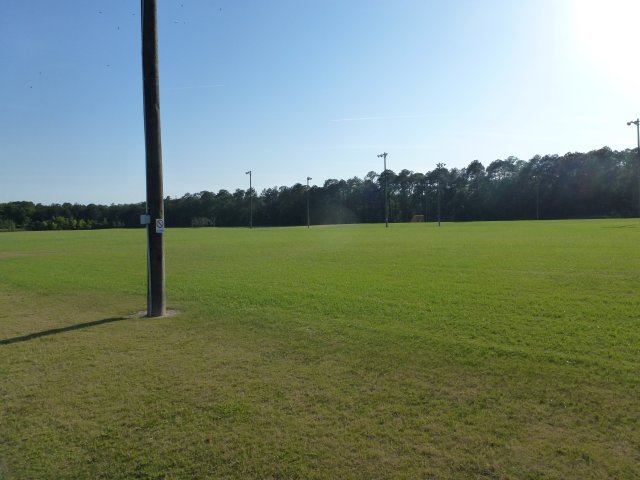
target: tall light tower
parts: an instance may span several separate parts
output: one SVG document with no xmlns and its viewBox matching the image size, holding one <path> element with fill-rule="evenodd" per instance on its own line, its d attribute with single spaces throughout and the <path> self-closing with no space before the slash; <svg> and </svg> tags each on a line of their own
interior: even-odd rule
<svg viewBox="0 0 640 480">
<path fill-rule="evenodd" d="M 424 195 L 424 219 L 425 223 L 428 222 L 428 182 L 425 176 Z"/>
<path fill-rule="evenodd" d="M 250 199 L 250 230 L 252 227 L 252 215 L 253 211 L 252 204 L 252 196 L 253 198 L 252 189 L 252 170 L 245 172 L 245 174 L 249 175 L 250 183 L 249 193 Z"/>
<path fill-rule="evenodd" d="M 446 165 L 443 163 L 439 163 L 437 164 L 438 172 L 438 194 L 437 198 L 438 218 L 438 226 L 440 226 L 441 220 L 441 182 L 442 168 Z"/>
<path fill-rule="evenodd" d="M 143 95 L 146 166 L 146 218 L 148 246 L 148 276 L 147 317 L 160 317 L 166 314 L 165 283 L 165 264 L 163 238 L 164 226 L 163 184 L 160 118 L 158 60 L 157 7 L 156 0 L 141 0 Z"/>
<path fill-rule="evenodd" d="M 637 166 L 638 172 L 638 216 L 640 219 L 640 119 L 636 119 L 635 121 L 631 121 L 627 122 L 628 126 L 632 124 L 636 125 L 637 129 L 637 135 L 638 155 L 638 168 Z"/>
<path fill-rule="evenodd" d="M 310 177 L 308 177 L 306 178 L 307 182 L 307 206 L 307 225 L 309 229 L 310 227 L 310 217 L 309 200 L 310 190 L 309 181 L 313 179 Z"/>
<path fill-rule="evenodd" d="M 388 154 L 388 153 L 385 152 L 376 156 L 379 158 L 383 158 L 384 160 L 384 164 L 385 186 L 385 194 L 384 198 L 385 208 L 385 225 L 387 229 L 388 227 L 388 179 L 386 163 L 386 158 Z"/>
</svg>

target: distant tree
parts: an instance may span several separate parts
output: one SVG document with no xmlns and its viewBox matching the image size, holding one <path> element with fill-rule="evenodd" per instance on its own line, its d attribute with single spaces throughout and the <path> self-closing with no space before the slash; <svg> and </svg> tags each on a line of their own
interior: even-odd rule
<svg viewBox="0 0 640 480">
<path fill-rule="evenodd" d="M 346 180 L 332 179 L 310 189 L 310 212 L 314 224 L 331 223 L 384 222 L 384 185 L 388 181 L 390 220 L 397 222 L 409 221 L 413 215 L 424 215 L 428 221 L 436 221 L 439 184 L 443 220 L 497 220 L 607 216 L 635 216 L 637 209 L 637 150 L 613 151 L 606 147 L 586 153 L 570 152 L 564 155 L 536 155 L 527 162 L 514 157 L 492 161 L 486 168 L 476 159 L 463 169 L 436 169 L 422 173 L 403 169 L 397 174 L 390 170 L 380 173 L 371 170 L 363 178 L 355 177 Z M 165 219 L 169 227 L 212 226 L 246 226 L 249 220 L 249 194 L 253 195 L 254 225 L 271 226 L 302 225 L 306 223 L 306 186 L 296 182 L 293 186 L 268 187 L 259 194 L 246 190 L 188 193 L 179 198 L 165 198 Z M 23 229 L 39 230 L 56 229 L 139 228 L 139 215 L 145 211 L 144 203 L 113 205 L 86 205 L 66 203 L 46 205 L 21 201 L 0 204 L 0 230 Z"/>
</svg>

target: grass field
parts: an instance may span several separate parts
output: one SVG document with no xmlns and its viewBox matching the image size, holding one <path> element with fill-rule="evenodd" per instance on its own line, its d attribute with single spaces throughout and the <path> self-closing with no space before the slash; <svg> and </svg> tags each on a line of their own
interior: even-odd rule
<svg viewBox="0 0 640 480">
<path fill-rule="evenodd" d="M 347 478 L 528 479 L 640 479 L 640 222 L 623 220 L 445 224 L 372 225 L 269 229 L 174 229 L 166 232 L 167 305 L 183 314 L 160 319 L 130 317 L 145 307 L 146 251 L 144 231 L 22 232 L 0 234 L 0 479 L 186 479 L 190 478 L 331 479 Z"/>
</svg>

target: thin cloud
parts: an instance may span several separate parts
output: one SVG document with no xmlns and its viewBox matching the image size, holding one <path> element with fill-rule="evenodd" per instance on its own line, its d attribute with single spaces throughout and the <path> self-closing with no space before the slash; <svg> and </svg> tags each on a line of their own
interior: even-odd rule
<svg viewBox="0 0 640 480">
<path fill-rule="evenodd" d="M 528 133 L 516 132 L 485 131 L 468 131 L 467 135 L 484 138 L 505 139 L 533 140 L 536 141 L 551 141 L 556 139 L 557 137 L 546 135 L 533 135 Z"/>
<path fill-rule="evenodd" d="M 181 86 L 175 87 L 167 87 L 166 90 L 181 90 L 192 89 L 213 88 L 223 87 L 226 85 L 222 84 L 204 84 L 202 85 Z"/>
<path fill-rule="evenodd" d="M 383 149 L 392 150 L 417 150 L 421 151 L 426 150 L 434 150 L 435 147 L 428 145 L 387 145 L 377 144 L 379 145 L 370 144 L 368 145 L 344 145 L 322 146 L 301 148 L 301 150 L 308 151 L 329 151 L 352 150 L 385 150 Z"/>
<path fill-rule="evenodd" d="M 424 118 L 428 115 L 421 114 L 419 115 L 408 115 L 386 116 L 379 116 L 357 117 L 331 119 L 332 122 L 350 122 L 355 121 L 378 120 L 386 120 L 405 119 Z"/>
</svg>

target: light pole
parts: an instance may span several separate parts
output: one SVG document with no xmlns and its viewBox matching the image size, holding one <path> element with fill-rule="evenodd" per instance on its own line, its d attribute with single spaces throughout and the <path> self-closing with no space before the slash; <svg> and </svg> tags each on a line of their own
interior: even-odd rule
<svg viewBox="0 0 640 480">
<path fill-rule="evenodd" d="M 540 219 L 539 201 L 540 187 L 540 180 L 537 174 L 534 176 L 536 183 L 536 221 Z"/>
<path fill-rule="evenodd" d="M 248 175 L 249 175 L 250 183 L 249 193 L 250 199 L 250 230 L 252 227 L 252 210 L 253 212 L 252 205 L 252 172 L 251 170 L 244 173 Z"/>
<path fill-rule="evenodd" d="M 388 179 L 386 163 L 386 158 L 388 154 L 388 153 L 385 152 L 376 156 L 379 158 L 383 158 L 384 160 L 384 165 L 385 187 L 384 202 L 385 204 L 385 225 L 387 229 L 388 227 Z"/>
<path fill-rule="evenodd" d="M 438 226 L 440 226 L 441 220 L 441 182 L 442 168 L 446 165 L 443 163 L 439 163 L 437 164 L 438 172 L 438 194 L 437 198 L 438 218 Z"/>
<path fill-rule="evenodd" d="M 160 117 L 158 55 L 157 18 L 157 9 L 156 0 L 149 0 L 141 2 L 142 33 L 142 56 L 144 123 L 146 162 L 147 231 L 148 249 L 148 272 L 147 317 L 160 317 L 166 315 L 165 280 L 165 263 L 163 237 L 164 222 L 163 183 Z"/>
<path fill-rule="evenodd" d="M 310 177 L 306 177 L 307 183 L 307 225 L 309 229 L 310 227 L 310 218 L 309 199 L 310 192 L 309 181 L 313 179 Z"/>
<path fill-rule="evenodd" d="M 425 177 L 424 196 L 424 219 L 425 223 L 428 222 L 428 185 L 427 180 Z"/>
<path fill-rule="evenodd" d="M 628 126 L 632 124 L 636 125 L 637 129 L 637 135 L 638 155 L 638 168 L 637 166 L 638 172 L 638 216 L 640 219 L 640 118 L 633 121 L 626 122 Z"/>
</svg>

